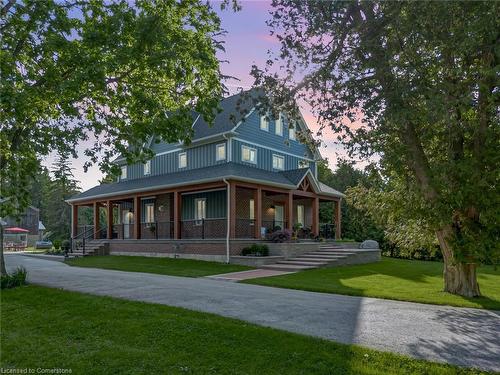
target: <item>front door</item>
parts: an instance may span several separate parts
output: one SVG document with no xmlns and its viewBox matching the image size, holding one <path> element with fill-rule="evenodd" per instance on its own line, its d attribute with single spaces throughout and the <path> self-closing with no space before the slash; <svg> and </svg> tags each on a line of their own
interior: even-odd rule
<svg viewBox="0 0 500 375">
<path fill-rule="evenodd" d="M 282 205 L 275 205 L 274 216 L 274 224 L 275 228 L 278 227 L 280 227 L 280 229 L 285 229 L 284 220 L 284 206 Z"/>
<path fill-rule="evenodd" d="M 123 227 L 123 238 L 125 239 L 129 239 L 130 237 L 130 224 L 132 223 L 133 219 L 133 213 L 128 210 L 124 210 L 126 211 L 123 211 L 123 217 L 122 215 L 123 221 L 122 219 Z"/>
</svg>

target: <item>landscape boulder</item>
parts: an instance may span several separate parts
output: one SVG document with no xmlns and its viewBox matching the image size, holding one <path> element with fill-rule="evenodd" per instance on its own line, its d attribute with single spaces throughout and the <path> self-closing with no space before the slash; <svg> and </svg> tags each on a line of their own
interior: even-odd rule
<svg viewBox="0 0 500 375">
<path fill-rule="evenodd" d="M 359 247 L 361 249 L 379 249 L 379 245 L 377 241 L 373 240 L 366 240 L 362 242 Z"/>
</svg>

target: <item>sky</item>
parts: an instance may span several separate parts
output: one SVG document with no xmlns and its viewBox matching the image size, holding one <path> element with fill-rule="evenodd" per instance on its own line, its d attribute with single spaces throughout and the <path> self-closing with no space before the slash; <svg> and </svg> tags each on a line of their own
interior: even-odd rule
<svg viewBox="0 0 500 375">
<path fill-rule="evenodd" d="M 247 89 L 252 86 L 253 80 L 249 73 L 253 64 L 263 67 L 268 56 L 267 50 L 277 51 L 279 47 L 277 40 L 270 36 L 270 31 L 266 23 L 270 16 L 269 12 L 271 8 L 270 1 L 244 1 L 240 1 L 243 10 L 236 12 L 230 10 L 218 11 L 221 18 L 222 27 L 227 33 L 223 39 L 225 43 L 225 53 L 219 53 L 219 59 L 229 61 L 221 65 L 222 74 L 235 77 L 240 80 L 230 80 L 225 83 L 229 90 L 234 93 L 240 88 Z M 82 143 L 77 150 L 79 157 L 71 161 L 75 178 L 79 181 L 81 189 L 86 190 L 98 184 L 103 175 L 97 166 L 93 166 L 85 173 L 83 168 L 86 158 L 83 154 L 86 145 Z M 334 144 L 334 133 L 330 130 L 323 130 L 322 145 L 320 149 L 322 156 L 328 158 L 330 167 L 334 168 L 337 156 L 345 156 L 342 147 Z M 315 133 L 318 127 L 316 119 L 306 106 L 301 106 L 302 113 L 310 129 Z M 54 160 L 54 155 L 49 155 L 44 161 L 44 165 L 50 167 Z M 215 1 L 213 7 L 219 8 Z"/>
</svg>

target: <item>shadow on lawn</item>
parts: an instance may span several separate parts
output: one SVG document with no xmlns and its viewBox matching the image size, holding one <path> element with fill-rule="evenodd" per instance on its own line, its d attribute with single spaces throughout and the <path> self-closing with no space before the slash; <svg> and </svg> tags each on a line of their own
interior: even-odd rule
<svg viewBox="0 0 500 375">
<path fill-rule="evenodd" d="M 474 365 L 479 368 L 496 371 L 500 371 L 500 361 L 498 361 L 498 355 L 500 352 L 500 312 L 495 311 L 460 309 L 454 311 L 446 310 L 448 311 L 437 310 L 434 319 L 445 326 L 450 333 L 439 341 L 433 340 L 419 339 L 418 342 L 410 346 L 410 349 L 415 356 L 422 357 L 431 354 L 437 355 L 447 362 L 456 361 L 457 357 L 463 366 L 474 361 Z"/>
</svg>

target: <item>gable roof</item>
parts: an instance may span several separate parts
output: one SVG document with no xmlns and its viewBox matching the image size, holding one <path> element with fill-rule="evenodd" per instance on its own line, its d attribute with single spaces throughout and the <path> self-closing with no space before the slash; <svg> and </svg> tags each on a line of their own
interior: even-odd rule
<svg viewBox="0 0 500 375">
<path fill-rule="evenodd" d="M 133 193 L 172 188 L 187 185 L 219 181 L 223 179 L 232 179 L 249 182 L 256 182 L 267 185 L 290 189 L 295 189 L 305 176 L 311 172 L 306 168 L 296 170 L 279 172 L 273 172 L 237 163 L 230 162 L 213 166 L 160 175 L 153 176 L 106 184 L 99 185 L 77 195 L 67 200 L 68 203 L 82 201 L 94 198 L 102 198 Z M 331 191 L 324 191 L 320 189 L 317 193 L 338 197 L 345 196 L 330 187 Z"/>
</svg>

